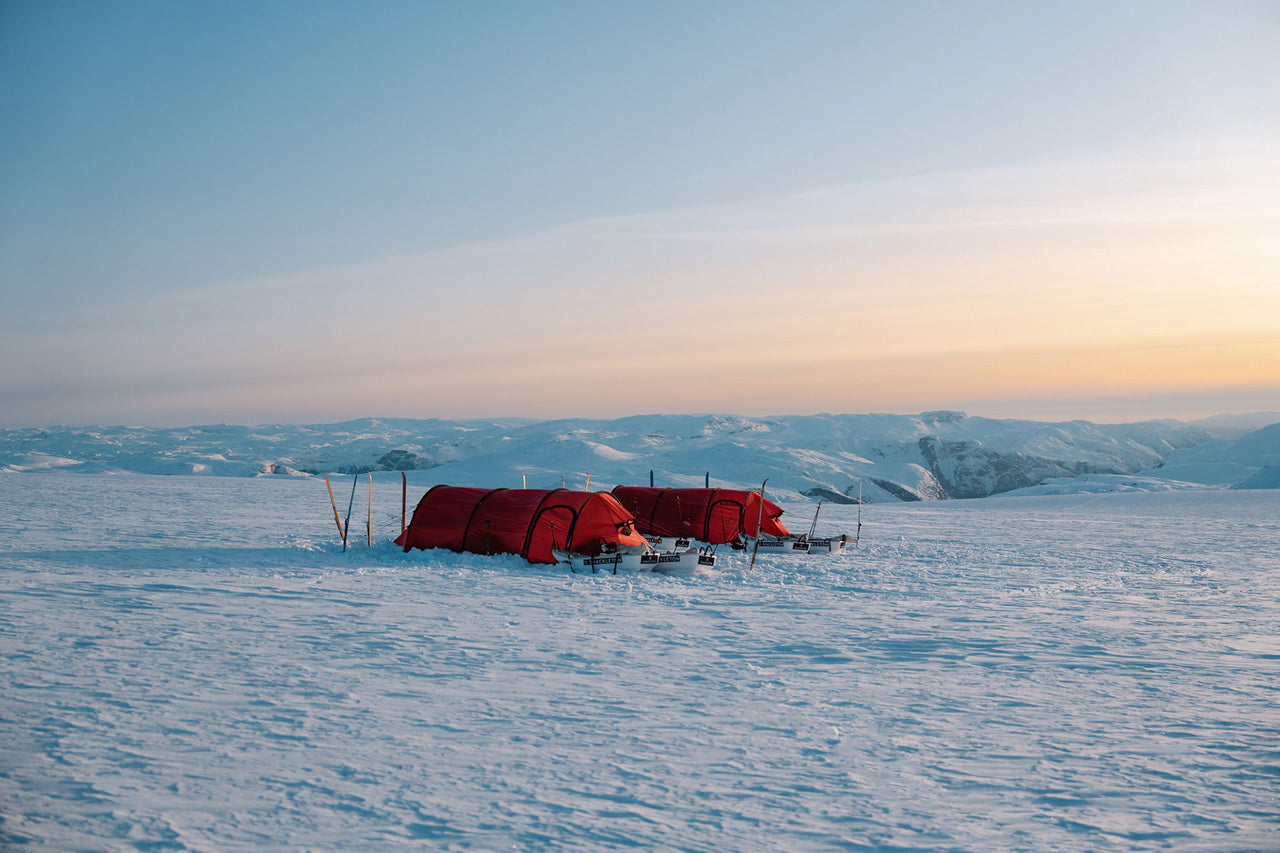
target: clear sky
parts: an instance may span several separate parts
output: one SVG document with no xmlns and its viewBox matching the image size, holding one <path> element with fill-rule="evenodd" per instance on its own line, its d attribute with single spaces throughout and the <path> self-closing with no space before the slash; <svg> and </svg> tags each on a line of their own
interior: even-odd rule
<svg viewBox="0 0 1280 853">
<path fill-rule="evenodd" d="M 947 407 L 990 416 L 1112 421 L 1280 408 L 1280 1 L 1188 2 L 663 2 L 85 2 L 0 0 L 0 360 L 0 425 L 321 421 L 361 417 L 612 416 L 648 412 L 910 412 Z"/>
</svg>

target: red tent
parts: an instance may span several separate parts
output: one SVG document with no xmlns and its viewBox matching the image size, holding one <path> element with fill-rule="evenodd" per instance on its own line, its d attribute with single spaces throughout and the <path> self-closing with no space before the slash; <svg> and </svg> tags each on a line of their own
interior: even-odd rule
<svg viewBox="0 0 1280 853">
<path fill-rule="evenodd" d="M 756 534 L 757 519 L 763 517 L 760 526 L 765 534 L 783 538 L 790 533 L 778 518 L 784 513 L 777 505 L 765 498 L 762 517 L 759 491 L 714 488 L 668 488 L 617 486 L 611 492 L 625 510 L 633 514 L 639 531 L 647 535 L 691 538 L 714 544 L 720 544 Z"/>
<path fill-rule="evenodd" d="M 535 563 L 555 563 L 552 548 L 598 556 L 607 544 L 622 546 L 646 546 L 648 541 L 635 530 L 633 517 L 607 492 L 570 491 L 565 489 L 539 490 L 487 489 L 438 485 L 429 490 L 417 505 L 407 530 L 396 542 L 406 549 L 446 548 L 454 551 L 487 554 L 516 553 Z"/>
</svg>

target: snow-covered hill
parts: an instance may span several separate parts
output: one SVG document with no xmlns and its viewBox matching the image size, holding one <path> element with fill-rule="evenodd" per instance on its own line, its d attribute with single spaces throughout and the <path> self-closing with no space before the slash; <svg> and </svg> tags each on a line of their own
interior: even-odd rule
<svg viewBox="0 0 1280 853">
<path fill-rule="evenodd" d="M 203 426 L 167 429 L 135 427 L 61 427 L 0 431 L 0 470 L 216 475 L 220 476 L 313 475 L 321 472 L 410 471 L 414 484 L 446 483 L 482 485 L 581 486 L 647 482 L 651 472 L 659 485 L 700 485 L 708 475 L 714 484 L 750 485 L 770 477 L 770 488 L 836 501 L 884 501 L 982 497 L 1052 484 L 1054 491 L 1092 490 L 1116 477 L 1131 478 L 1140 472 L 1160 489 L 1198 484 L 1223 488 L 1259 479 L 1267 465 L 1280 464 L 1280 425 L 1225 442 L 1202 427 L 1169 420 L 1105 426 L 1084 421 L 1054 423 L 969 417 L 960 412 L 940 411 L 913 415 L 819 415 L 752 418 L 730 415 L 648 415 L 615 419 L 444 421 L 440 420 L 368 419 L 327 425 Z"/>
<path fill-rule="evenodd" d="M 1277 483 L 1280 467 L 1280 423 L 1275 423 L 1235 439 L 1213 442 L 1181 450 L 1170 455 L 1159 472 L 1166 476 L 1186 481 L 1240 488 L 1275 488 L 1275 485 L 1261 485 L 1265 482 Z"/>
<path fill-rule="evenodd" d="M 1234 438 L 1221 439 L 1171 451 L 1160 464 L 1151 469 L 1130 474 L 1100 473 L 1070 478 L 1050 478 L 1037 485 L 1005 493 L 1010 496 L 1046 495 L 1085 492 L 1158 491 L 1201 488 L 1266 489 L 1280 488 L 1280 422 Z"/>
<path fill-rule="evenodd" d="M 1192 421 L 1193 425 L 1207 429 L 1221 439 L 1231 439 L 1238 438 L 1272 424 L 1280 423 L 1280 412 L 1274 411 L 1217 415 Z"/>
</svg>

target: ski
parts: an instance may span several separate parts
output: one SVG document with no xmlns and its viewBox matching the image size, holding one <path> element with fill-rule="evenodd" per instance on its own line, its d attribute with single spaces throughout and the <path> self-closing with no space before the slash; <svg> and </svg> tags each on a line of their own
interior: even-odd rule
<svg viewBox="0 0 1280 853">
<path fill-rule="evenodd" d="M 340 535 L 345 543 L 345 534 L 343 530 L 342 523 L 337 510 L 331 485 L 326 473 L 323 475 L 330 498 L 336 524 Z"/>
<path fill-rule="evenodd" d="M 757 527 L 754 535 L 755 539 L 749 564 L 748 570 L 749 572 L 753 570 L 756 557 L 759 547 L 763 514 L 765 491 L 768 480 L 766 477 L 762 484 L 759 495 L 759 505 L 757 523 Z"/>
<path fill-rule="evenodd" d="M 358 484 L 358 474 L 353 476 L 353 485 L 346 518 L 346 522 L 343 528 L 342 534 L 343 540 L 343 552 L 345 553 L 347 549 L 347 537 L 356 488 Z"/>
</svg>

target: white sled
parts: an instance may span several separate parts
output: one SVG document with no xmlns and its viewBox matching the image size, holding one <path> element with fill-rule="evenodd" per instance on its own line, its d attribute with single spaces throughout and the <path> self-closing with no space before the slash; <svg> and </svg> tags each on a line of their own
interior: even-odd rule
<svg viewBox="0 0 1280 853">
<path fill-rule="evenodd" d="M 803 535 L 780 538 L 764 537 L 759 540 L 758 546 L 759 552 L 779 554 L 829 554 L 843 551 L 848 540 L 847 533 L 830 537 L 812 538 Z M 734 545 L 745 550 L 756 548 L 756 540 L 752 537 L 748 537 L 739 545 Z"/>
<path fill-rule="evenodd" d="M 553 555 L 559 564 L 568 566 L 572 573 L 614 574 L 649 572 L 667 575 L 689 576 L 710 571 L 715 567 L 715 555 L 708 549 L 681 551 L 659 551 L 655 550 L 622 552 L 592 556 L 553 550 Z"/>
</svg>

